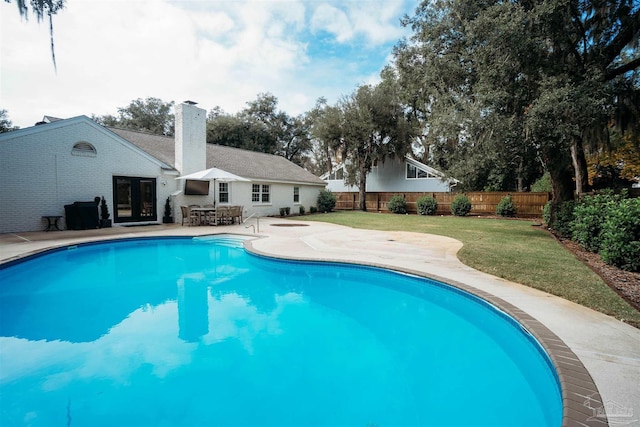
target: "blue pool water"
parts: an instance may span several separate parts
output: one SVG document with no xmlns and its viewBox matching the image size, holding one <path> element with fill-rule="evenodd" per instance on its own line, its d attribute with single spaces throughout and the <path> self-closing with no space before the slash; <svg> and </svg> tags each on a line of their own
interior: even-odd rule
<svg viewBox="0 0 640 427">
<path fill-rule="evenodd" d="M 2 426 L 262 426 L 560 426 L 562 409 L 558 380 L 543 350 L 514 321 L 472 296 L 433 281 L 379 269 L 326 263 L 276 261 L 247 254 L 237 239 L 165 238 L 123 241 L 78 246 L 35 257 L 0 270 L 0 420 Z"/>
</svg>

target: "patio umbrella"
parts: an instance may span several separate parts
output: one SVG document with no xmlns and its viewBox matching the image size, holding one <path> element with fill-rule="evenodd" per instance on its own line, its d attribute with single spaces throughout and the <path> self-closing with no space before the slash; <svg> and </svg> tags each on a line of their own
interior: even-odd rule
<svg viewBox="0 0 640 427">
<path fill-rule="evenodd" d="M 177 177 L 176 179 L 181 179 L 196 180 L 205 181 L 209 180 L 213 181 L 214 188 L 213 197 L 215 203 L 215 182 L 218 181 L 222 182 L 245 181 L 250 181 L 250 180 L 234 174 L 215 167 L 199 171 L 189 174 Z"/>
</svg>

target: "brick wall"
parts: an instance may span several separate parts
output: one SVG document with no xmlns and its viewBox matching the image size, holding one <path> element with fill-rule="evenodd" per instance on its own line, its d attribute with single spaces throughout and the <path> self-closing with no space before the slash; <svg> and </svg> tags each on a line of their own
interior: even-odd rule
<svg viewBox="0 0 640 427">
<path fill-rule="evenodd" d="M 42 230 L 46 224 L 42 215 L 64 215 L 64 205 L 79 201 L 91 201 L 97 196 L 104 196 L 107 201 L 112 220 L 114 214 L 112 180 L 113 175 L 157 178 L 158 212 L 161 221 L 165 198 L 176 189 L 174 179 L 163 176 L 159 164 L 130 145 L 121 141 L 108 131 L 94 124 L 86 116 L 7 133 L 0 136 L 0 233 Z M 90 143 L 96 150 L 95 156 L 72 155 L 73 145 L 82 141 Z M 64 226 L 64 218 L 60 223 Z"/>
</svg>

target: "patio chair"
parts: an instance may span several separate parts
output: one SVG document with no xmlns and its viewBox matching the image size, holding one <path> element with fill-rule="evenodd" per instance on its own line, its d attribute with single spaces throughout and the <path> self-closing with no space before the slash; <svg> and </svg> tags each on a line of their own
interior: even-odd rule
<svg viewBox="0 0 640 427">
<path fill-rule="evenodd" d="M 222 225 L 227 224 L 230 218 L 229 213 L 229 207 L 225 206 L 219 206 L 216 208 L 215 217 L 215 221 L 216 225 Z"/>
<path fill-rule="evenodd" d="M 182 219 L 182 224 L 180 225 L 185 225 L 185 220 L 189 226 L 195 225 L 199 225 L 200 221 L 200 218 L 198 213 L 196 212 L 192 212 L 190 207 L 185 205 L 183 205 L 179 207 L 181 207 Z"/>
<path fill-rule="evenodd" d="M 181 225 L 184 226 L 185 224 L 185 220 L 190 226 L 189 219 L 189 210 L 188 206 L 184 205 L 182 205 L 180 206 L 182 217 L 182 221 Z"/>
<path fill-rule="evenodd" d="M 203 214 L 204 215 L 203 222 L 206 224 L 210 225 L 214 225 L 213 222 L 215 222 L 215 204 L 207 204 L 203 205 L 203 208 L 208 208 L 212 210 L 205 211 Z"/>
<path fill-rule="evenodd" d="M 190 216 L 192 219 L 192 225 L 199 225 L 203 223 L 203 213 L 199 211 L 193 211 L 192 208 L 200 208 L 203 206 L 196 204 L 191 204 L 188 206 L 190 211 Z"/>
<path fill-rule="evenodd" d="M 236 220 L 238 224 L 242 224 L 242 218 L 243 206 L 231 206 L 230 209 L 229 215 L 231 218 L 231 222 L 232 224 L 236 222 Z"/>
</svg>

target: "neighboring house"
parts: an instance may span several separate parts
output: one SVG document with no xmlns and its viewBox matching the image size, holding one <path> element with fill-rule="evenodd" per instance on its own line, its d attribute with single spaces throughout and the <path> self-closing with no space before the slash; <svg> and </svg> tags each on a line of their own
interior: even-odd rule
<svg viewBox="0 0 640 427">
<path fill-rule="evenodd" d="M 389 159 L 374 166 L 367 176 L 366 187 L 366 192 L 449 192 L 459 181 L 451 178 L 447 178 L 443 173 L 407 156 L 403 159 Z M 358 192 L 357 186 L 347 186 L 344 180 L 346 174 L 344 164 L 340 164 L 332 171 L 321 176 L 328 183 L 327 188 L 333 192 Z"/>
<path fill-rule="evenodd" d="M 215 186 L 215 204 L 244 205 L 244 215 L 278 215 L 281 207 L 290 207 L 293 214 L 302 206 L 307 210 L 316 204 L 318 193 L 327 184 L 309 172 L 282 157 L 206 143 L 206 111 L 187 102 L 176 106 L 176 138 L 101 126 L 85 116 L 63 119 L 46 117 L 39 125 L 6 133 L 0 135 L 0 180 L 4 183 L 0 188 L 0 233 L 42 230 L 47 223 L 41 217 L 47 215 L 65 215 L 64 206 L 77 201 L 92 201 L 96 196 L 105 197 L 114 225 L 158 223 L 162 221 L 165 202 L 169 196 L 175 222 L 181 223 L 180 204 L 212 204 Z M 214 166 L 250 180 L 246 182 L 211 183 L 202 195 L 185 195 L 185 186 L 193 184 L 175 178 Z"/>
</svg>

